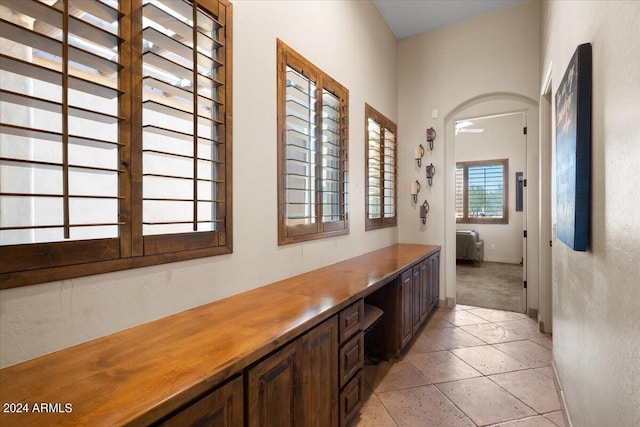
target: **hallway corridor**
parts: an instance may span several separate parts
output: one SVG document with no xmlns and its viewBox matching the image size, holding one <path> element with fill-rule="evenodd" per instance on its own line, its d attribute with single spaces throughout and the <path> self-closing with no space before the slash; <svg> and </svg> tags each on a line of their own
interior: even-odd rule
<svg viewBox="0 0 640 427">
<path fill-rule="evenodd" d="M 351 423 L 351 427 L 409 427 L 503 426 L 514 427 L 547 427 L 564 426 L 560 403 L 553 381 L 551 336 L 538 332 L 536 322 L 523 314 L 461 305 L 452 308 L 439 308 L 399 358 L 375 366 L 365 365 L 365 402 L 358 417 Z"/>
</svg>

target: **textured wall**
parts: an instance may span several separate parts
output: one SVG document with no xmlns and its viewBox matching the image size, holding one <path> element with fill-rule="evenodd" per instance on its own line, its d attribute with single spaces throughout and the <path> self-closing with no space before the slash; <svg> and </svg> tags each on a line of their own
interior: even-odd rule
<svg viewBox="0 0 640 427">
<path fill-rule="evenodd" d="M 528 201 L 529 210 L 528 227 L 530 248 L 537 248 L 537 151 L 537 106 L 528 103 L 537 101 L 539 88 L 539 2 L 529 2 L 402 40 L 398 49 L 398 93 L 399 133 L 402 139 L 399 156 L 399 238 L 401 242 L 438 244 L 444 246 L 441 264 L 441 297 L 455 298 L 455 231 L 454 206 L 455 152 L 453 148 L 453 120 L 516 110 L 526 111 L 529 125 L 527 167 L 530 197 Z M 425 129 L 432 126 L 437 130 L 438 135 L 433 152 L 428 152 L 423 160 L 427 164 L 433 162 L 439 171 L 432 187 L 420 193 L 419 200 L 428 199 L 431 209 L 427 226 L 421 226 L 416 207 L 410 204 L 410 183 L 418 177 L 423 184 L 425 180 L 424 168 L 418 170 L 413 159 L 413 149 L 424 140 Z M 537 254 L 529 250 L 529 307 L 537 308 Z M 433 109 L 438 109 L 438 119 L 431 119 Z"/>
<path fill-rule="evenodd" d="M 592 135 L 591 237 L 588 252 L 574 252 L 558 240 L 554 240 L 552 266 L 553 272 L 553 297 L 554 359 L 573 426 L 640 426 L 640 278 L 640 222 L 637 193 L 640 186 L 640 37 L 637 25 L 640 20 L 640 2 L 603 1 L 575 2 L 552 1 L 543 5 L 542 16 L 541 73 L 552 68 L 552 92 L 554 96 L 570 59 L 578 44 L 592 42 L 593 64 Z"/>
</svg>

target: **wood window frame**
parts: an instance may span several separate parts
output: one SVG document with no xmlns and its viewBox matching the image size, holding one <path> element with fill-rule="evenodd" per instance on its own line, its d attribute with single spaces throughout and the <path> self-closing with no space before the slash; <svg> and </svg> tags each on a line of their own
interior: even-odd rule
<svg viewBox="0 0 640 427">
<path fill-rule="evenodd" d="M 509 162 L 508 159 L 497 159 L 493 160 L 469 161 L 456 163 L 456 169 L 463 168 L 463 217 L 456 217 L 456 223 L 495 224 L 509 224 L 508 189 Z M 498 165 L 502 166 L 503 176 L 503 218 L 481 217 L 470 217 L 468 212 L 469 208 L 468 193 L 468 168 L 482 166 L 496 166 Z"/>
<path fill-rule="evenodd" d="M 365 146 L 365 221 L 365 231 L 397 226 L 397 125 L 381 113 L 369 105 L 365 103 L 365 132 L 364 136 Z M 369 155 L 370 135 L 368 127 L 369 119 L 371 119 L 380 125 L 381 131 L 379 145 L 380 153 L 380 173 L 378 177 L 381 183 L 381 203 L 380 207 L 381 211 L 381 218 L 370 218 L 370 184 L 369 180 L 370 176 L 370 159 Z M 387 185 L 387 181 L 385 177 L 385 149 L 384 145 L 385 137 L 385 133 L 387 130 L 392 132 L 395 137 L 395 141 L 393 153 L 393 173 L 394 179 L 392 187 L 393 193 L 394 215 L 389 217 L 385 216 L 385 190 Z"/>
<path fill-rule="evenodd" d="M 347 191 L 348 179 L 348 144 L 349 112 L 348 103 L 349 93 L 347 89 L 279 39 L 277 39 L 277 115 L 278 167 L 277 171 L 278 181 L 278 244 L 282 245 L 349 234 L 349 227 Z M 291 68 L 299 74 L 314 82 L 318 91 L 326 90 L 340 101 L 339 137 L 340 141 L 340 182 L 339 221 L 322 222 L 323 203 L 322 192 L 320 182 L 322 167 L 320 160 L 321 156 L 320 150 L 316 150 L 315 199 L 315 211 L 312 215 L 316 222 L 308 224 L 287 225 L 287 158 L 286 153 L 287 141 L 286 94 L 286 76 L 287 68 Z M 322 114 L 315 113 L 315 141 L 322 141 Z M 317 97 L 315 112 L 322 112 L 322 97 Z"/>
<path fill-rule="evenodd" d="M 124 118 L 118 125 L 119 162 L 118 204 L 118 237 L 100 239 L 65 241 L 0 246 L 0 289 L 5 289 L 47 282 L 223 254 L 232 253 L 232 58 L 232 4 L 227 0 L 193 0 L 194 4 L 211 15 L 223 25 L 219 54 L 224 63 L 219 77 L 220 83 L 218 94 L 224 107 L 219 113 L 217 119 L 223 121 L 224 154 L 223 169 L 224 183 L 221 187 L 224 206 L 218 215 L 225 216 L 219 231 L 143 236 L 142 229 L 142 90 L 142 0 L 120 0 L 118 13 L 120 17 L 118 35 L 122 40 L 119 51 L 120 63 L 123 67 L 118 79 L 118 115 Z M 68 48 L 65 44 L 62 58 L 68 58 Z M 69 86 L 68 79 L 63 79 L 63 90 Z M 64 29 L 68 25 L 65 17 Z M 68 132 L 63 130 L 64 138 Z"/>
</svg>

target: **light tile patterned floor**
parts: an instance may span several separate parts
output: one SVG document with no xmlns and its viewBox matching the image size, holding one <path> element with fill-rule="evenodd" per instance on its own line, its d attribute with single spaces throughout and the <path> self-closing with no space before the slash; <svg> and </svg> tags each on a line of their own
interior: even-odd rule
<svg viewBox="0 0 640 427">
<path fill-rule="evenodd" d="M 366 365 L 365 372 L 367 398 L 358 416 L 349 427 L 454 427 L 458 426 L 545 427 L 564 426 L 560 403 L 553 382 L 551 336 L 538 332 L 536 322 L 522 314 L 461 305 L 452 308 L 438 309 L 404 352 L 396 359 L 382 363 L 377 366 Z"/>
</svg>

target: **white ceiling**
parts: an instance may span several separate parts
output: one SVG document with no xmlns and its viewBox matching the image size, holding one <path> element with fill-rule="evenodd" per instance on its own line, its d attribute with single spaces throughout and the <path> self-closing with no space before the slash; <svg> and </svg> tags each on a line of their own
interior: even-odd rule
<svg viewBox="0 0 640 427">
<path fill-rule="evenodd" d="M 401 39 L 450 24 L 516 5 L 522 3 L 527 0 L 372 0 L 378 10 L 395 35 L 397 39 Z"/>
</svg>

